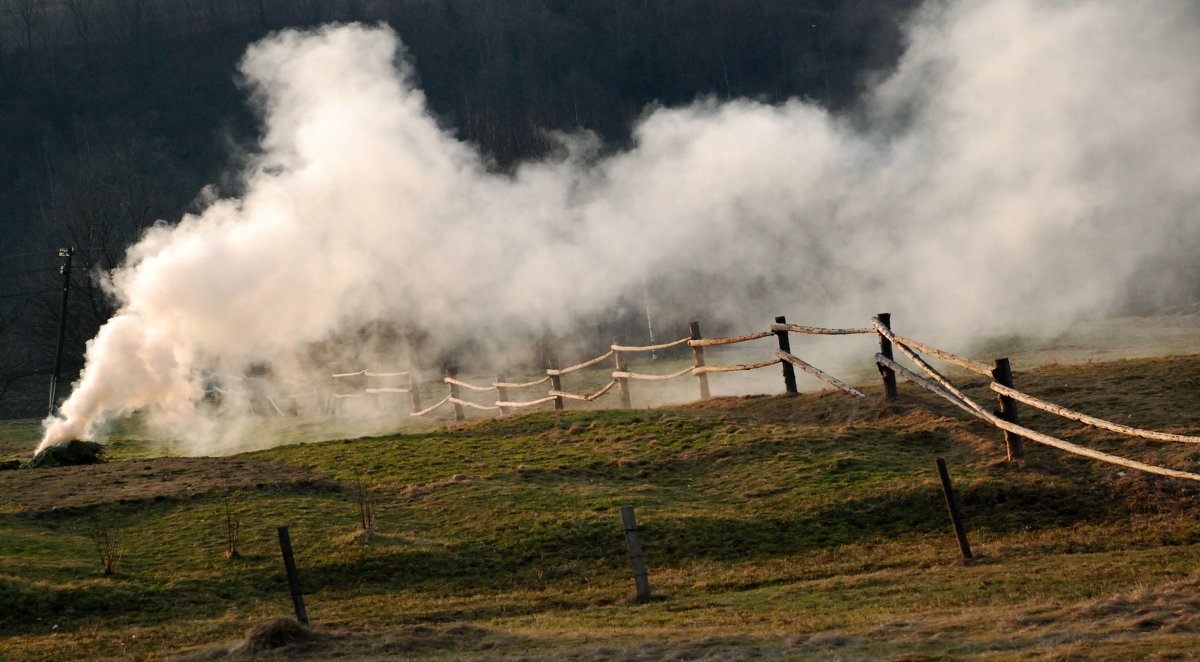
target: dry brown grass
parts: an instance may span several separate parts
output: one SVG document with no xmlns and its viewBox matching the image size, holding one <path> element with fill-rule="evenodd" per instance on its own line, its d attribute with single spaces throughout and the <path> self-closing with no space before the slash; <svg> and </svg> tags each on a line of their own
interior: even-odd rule
<svg viewBox="0 0 1200 662">
<path fill-rule="evenodd" d="M 217 493 L 231 489 L 246 489 L 329 482 L 328 477 L 313 471 L 270 460 L 247 458 L 156 458 L 96 465 L 10 471 L 0 472 L 0 512 L 43 512 L 55 509 L 84 507 L 97 504 L 161 498 L 172 498 Z"/>
</svg>

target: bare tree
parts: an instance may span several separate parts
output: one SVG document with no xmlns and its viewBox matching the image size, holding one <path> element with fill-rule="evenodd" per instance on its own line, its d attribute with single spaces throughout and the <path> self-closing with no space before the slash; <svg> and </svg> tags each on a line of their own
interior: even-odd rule
<svg viewBox="0 0 1200 662">
<path fill-rule="evenodd" d="M 73 29 L 81 44 L 86 48 L 91 48 L 93 12 L 95 0 L 65 0 L 65 5 L 71 17 Z"/>
<path fill-rule="evenodd" d="M 85 533 L 92 541 L 101 564 L 102 574 L 107 575 L 112 575 L 118 570 L 123 556 L 120 511 L 114 506 L 110 512 L 105 513 L 97 509 L 89 520 L 84 525 Z"/>
<path fill-rule="evenodd" d="M 225 553 L 227 559 L 236 559 L 241 557 L 238 547 L 241 518 L 241 512 L 237 509 L 232 493 L 227 490 L 221 500 L 221 511 L 225 529 Z"/>
</svg>

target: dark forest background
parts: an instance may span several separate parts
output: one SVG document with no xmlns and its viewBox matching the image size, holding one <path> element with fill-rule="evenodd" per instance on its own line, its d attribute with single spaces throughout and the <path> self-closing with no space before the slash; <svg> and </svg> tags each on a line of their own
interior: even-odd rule
<svg viewBox="0 0 1200 662">
<path fill-rule="evenodd" d="M 0 0 L 0 416 L 42 416 L 54 357 L 62 285 L 60 247 L 75 246 L 62 382 L 71 383 L 81 367 L 84 344 L 113 310 L 93 275 L 118 263 L 124 249 L 151 223 L 180 218 L 207 184 L 236 194 L 236 171 L 243 155 L 255 149 L 256 119 L 236 81 L 236 65 L 247 45 L 275 30 L 338 21 L 387 22 L 406 44 L 432 108 L 449 130 L 478 145 L 500 171 L 550 149 L 544 131 L 589 129 L 613 146 L 627 144 L 631 126 L 649 104 L 680 105 L 704 96 L 779 101 L 798 96 L 838 110 L 852 106 L 866 78 L 893 65 L 902 48 L 901 25 L 916 0 L 461 0 Z"/>
</svg>

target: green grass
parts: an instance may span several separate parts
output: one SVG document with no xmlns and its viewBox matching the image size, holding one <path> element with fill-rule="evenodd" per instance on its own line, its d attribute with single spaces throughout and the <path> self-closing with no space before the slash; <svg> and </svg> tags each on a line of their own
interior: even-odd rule
<svg viewBox="0 0 1200 662">
<path fill-rule="evenodd" d="M 1129 625 L 1140 609 L 1177 599 L 1172 587 L 1192 581 L 1200 550 L 1195 488 L 1164 479 L 1117 475 L 1108 467 L 1035 447 L 1023 467 L 1004 464 L 1000 436 L 903 385 L 899 402 L 857 401 L 835 394 L 736 399 L 697 407 L 628 411 L 594 410 L 531 414 L 376 437 L 282 446 L 241 456 L 248 463 L 279 462 L 306 472 L 232 490 L 218 483 L 184 494 L 53 509 L 42 505 L 0 514 L 0 659 L 74 660 L 82 646 L 93 659 L 147 659 L 238 638 L 250 624 L 291 610 L 273 527 L 289 524 L 313 621 L 338 635 L 311 658 L 388 649 L 423 658 L 574 655 L 601 659 L 698 654 L 716 648 L 792 659 L 891 658 L 901 654 L 993 658 L 1066 655 L 1134 659 L 1196 643 L 1184 603 L 1156 626 Z M 1017 384 L 1069 406 L 1138 424 L 1195 433 L 1200 424 L 1193 407 L 1200 357 L 1043 368 L 1017 375 Z M 1184 467 L 1196 460 L 1190 449 L 1124 441 L 1029 413 L 1029 424 L 1107 450 Z M 618 509 L 627 504 L 637 507 L 654 590 L 667 599 L 633 606 Z M 949 462 L 979 562 L 965 566 L 958 560 L 932 461 L 940 455 Z M 117 575 L 103 577 L 86 529 L 89 521 L 119 516 L 125 555 Z M 153 481 L 171 459 L 145 458 L 135 430 L 127 431 L 113 458 L 148 468 L 127 479 Z M 369 485 L 379 508 L 375 536 L 357 536 L 356 484 Z M 225 559 L 223 500 L 230 493 L 243 529 L 239 559 Z M 0 430 L 6 443 L 36 428 L 8 422 Z M 1097 616 L 1095 605 L 1120 599 L 1131 607 Z M 41 482 L 69 476 L 61 470 L 40 470 Z M 966 385 L 982 397 L 982 382 Z"/>
</svg>

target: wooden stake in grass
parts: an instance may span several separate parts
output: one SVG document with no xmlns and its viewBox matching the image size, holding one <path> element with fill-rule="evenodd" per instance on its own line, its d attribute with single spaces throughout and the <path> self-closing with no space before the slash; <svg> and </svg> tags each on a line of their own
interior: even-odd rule
<svg viewBox="0 0 1200 662">
<path fill-rule="evenodd" d="M 98 510 L 94 512 L 92 518 L 85 523 L 85 532 L 92 541 L 99 558 L 103 575 L 112 575 L 118 570 L 123 554 L 121 547 L 120 511 L 115 508 L 107 515 Z"/>
<path fill-rule="evenodd" d="M 944 458 L 937 458 L 936 462 L 946 503 L 960 551 L 965 560 L 973 559 L 972 554 L 958 508 L 957 502 L 946 466 Z"/>
<path fill-rule="evenodd" d="M 309 622 L 305 607 L 302 590 L 294 558 L 287 526 L 281 526 L 277 528 L 281 551 L 288 579 L 297 620 L 308 626 Z"/>
<path fill-rule="evenodd" d="M 628 551 L 634 577 L 636 590 L 635 598 L 636 602 L 645 602 L 651 599 L 651 592 L 648 580 L 648 573 L 645 563 L 644 554 L 633 506 L 625 506 L 620 509 L 624 528 Z"/>
</svg>

